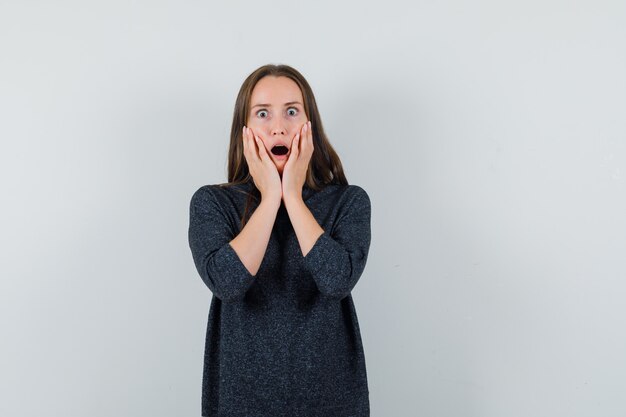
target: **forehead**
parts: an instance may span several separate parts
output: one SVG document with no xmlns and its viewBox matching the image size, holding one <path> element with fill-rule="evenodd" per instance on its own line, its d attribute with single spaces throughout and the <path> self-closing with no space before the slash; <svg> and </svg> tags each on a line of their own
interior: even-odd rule
<svg viewBox="0 0 626 417">
<path fill-rule="evenodd" d="M 270 76 L 266 76 L 257 82 L 252 92 L 250 105 L 253 106 L 259 103 L 266 103 L 278 106 L 281 106 L 285 103 L 293 101 L 303 102 L 302 94 L 298 86 L 294 81 L 287 77 L 282 76 L 278 77 Z"/>
</svg>

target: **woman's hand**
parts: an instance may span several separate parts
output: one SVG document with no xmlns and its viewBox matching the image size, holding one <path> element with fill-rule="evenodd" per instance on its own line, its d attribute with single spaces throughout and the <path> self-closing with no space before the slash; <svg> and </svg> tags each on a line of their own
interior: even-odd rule
<svg viewBox="0 0 626 417">
<path fill-rule="evenodd" d="M 275 199 L 280 201 L 282 193 L 280 176 L 274 163 L 268 154 L 262 141 L 250 128 L 243 126 L 243 144 L 244 156 L 247 162 L 251 176 L 253 177 L 254 184 L 261 193 L 263 199 Z"/>
<path fill-rule="evenodd" d="M 284 201 L 291 198 L 302 198 L 302 191 L 310 161 L 314 150 L 311 122 L 307 121 L 296 135 L 292 141 L 291 152 L 283 170 L 282 179 L 282 197 Z"/>
</svg>

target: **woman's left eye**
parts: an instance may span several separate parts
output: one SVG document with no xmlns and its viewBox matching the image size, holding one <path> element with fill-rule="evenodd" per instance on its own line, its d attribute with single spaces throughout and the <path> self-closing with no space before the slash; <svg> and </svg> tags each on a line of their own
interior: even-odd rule
<svg viewBox="0 0 626 417">
<path fill-rule="evenodd" d="M 289 112 L 289 111 L 293 109 L 294 110 L 296 111 L 296 114 L 298 110 L 296 109 L 298 108 L 292 107 L 288 109 L 288 114 Z M 294 115 L 293 113 L 292 115 Z"/>
</svg>

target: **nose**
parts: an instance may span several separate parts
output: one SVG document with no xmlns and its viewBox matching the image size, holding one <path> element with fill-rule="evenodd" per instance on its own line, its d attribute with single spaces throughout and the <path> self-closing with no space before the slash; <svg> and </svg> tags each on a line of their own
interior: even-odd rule
<svg viewBox="0 0 626 417">
<path fill-rule="evenodd" d="M 271 132 L 272 136 L 280 135 L 284 135 L 286 134 L 286 130 L 282 122 L 283 121 L 277 120 L 273 125 L 271 129 Z"/>
</svg>

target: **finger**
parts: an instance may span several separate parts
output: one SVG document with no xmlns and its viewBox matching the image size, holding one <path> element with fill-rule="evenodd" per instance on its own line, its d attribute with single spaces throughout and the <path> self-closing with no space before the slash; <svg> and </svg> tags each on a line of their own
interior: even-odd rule
<svg viewBox="0 0 626 417">
<path fill-rule="evenodd" d="M 248 130 L 248 140 L 249 146 L 252 150 L 255 160 L 262 160 L 258 144 L 257 137 L 253 130 L 250 127 Z"/>
<path fill-rule="evenodd" d="M 312 150 L 313 148 L 313 127 L 311 126 L 311 122 L 309 119 L 309 128 L 307 134 L 307 145 L 311 147 Z"/>
<path fill-rule="evenodd" d="M 306 147 L 306 142 L 308 139 L 308 134 L 307 123 L 306 123 L 302 126 L 300 134 L 298 136 L 297 146 L 298 154 Z"/>
<path fill-rule="evenodd" d="M 244 158 L 245 156 L 246 162 L 250 157 L 249 147 L 248 136 L 248 130 L 246 126 L 244 126 L 242 130 L 242 139 Z"/>
<path fill-rule="evenodd" d="M 259 137 L 255 135 L 255 140 L 259 148 L 259 156 L 262 161 L 265 158 L 269 157 L 266 150 L 264 145 L 262 141 Z"/>
<path fill-rule="evenodd" d="M 254 145 L 251 141 L 250 137 L 252 133 L 252 129 L 248 127 L 246 127 L 246 132 L 245 132 L 243 141 L 245 145 L 246 153 L 247 157 L 251 159 L 250 162 L 252 162 L 259 157 L 256 152 Z"/>
<path fill-rule="evenodd" d="M 306 159 L 307 156 L 309 151 L 308 140 L 308 133 L 305 131 L 301 138 L 300 136 L 298 139 L 299 144 L 298 145 L 298 155 L 301 157 L 298 159 Z"/>
<path fill-rule="evenodd" d="M 295 137 L 292 144 L 292 154 L 294 155 L 294 159 L 298 159 L 297 158 L 300 152 L 300 132 L 298 132 Z"/>
</svg>

